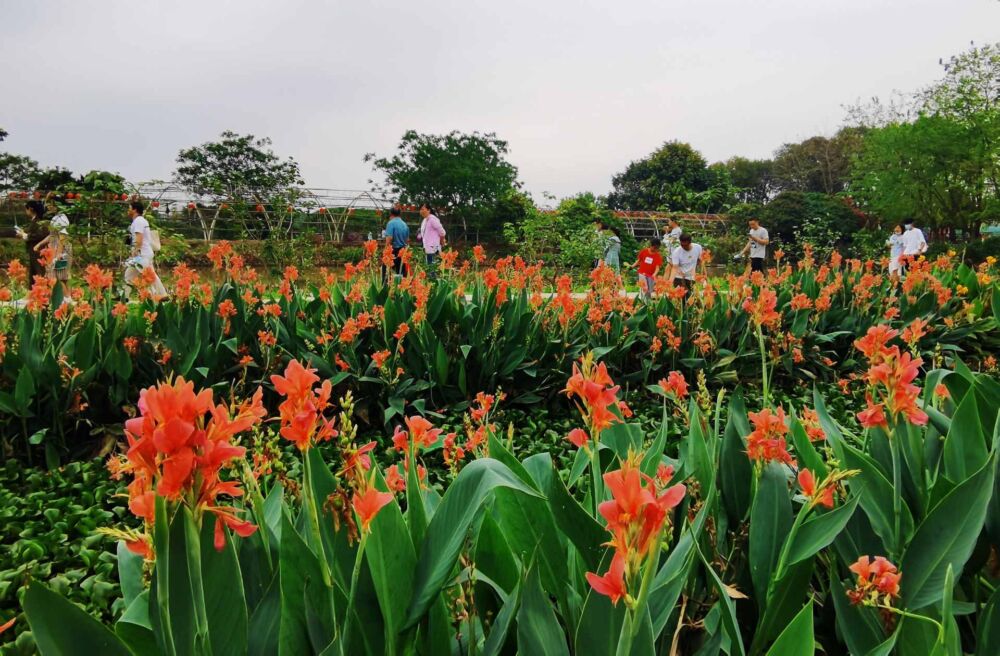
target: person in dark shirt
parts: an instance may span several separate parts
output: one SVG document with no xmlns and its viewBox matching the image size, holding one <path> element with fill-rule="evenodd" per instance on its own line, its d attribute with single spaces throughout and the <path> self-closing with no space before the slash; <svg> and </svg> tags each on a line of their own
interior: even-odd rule
<svg viewBox="0 0 1000 656">
<path fill-rule="evenodd" d="M 19 235 L 26 242 L 27 257 L 29 264 L 29 285 L 33 283 L 35 276 L 46 276 L 45 268 L 42 264 L 40 251 L 36 251 L 35 247 L 48 236 L 48 228 L 44 225 L 45 209 L 43 202 L 39 200 L 31 200 L 26 203 L 25 211 L 28 220 L 25 226 L 20 230 Z"/>
</svg>

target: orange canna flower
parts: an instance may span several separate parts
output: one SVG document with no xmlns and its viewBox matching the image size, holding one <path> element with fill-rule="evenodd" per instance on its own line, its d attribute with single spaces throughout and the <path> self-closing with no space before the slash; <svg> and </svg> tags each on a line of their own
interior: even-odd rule
<svg viewBox="0 0 1000 656">
<path fill-rule="evenodd" d="M 393 494 L 379 491 L 374 486 L 370 486 L 363 493 L 355 491 L 352 504 L 361 522 L 362 530 L 366 532 L 370 531 L 370 525 L 372 521 L 381 509 L 394 499 Z"/>
<path fill-rule="evenodd" d="M 594 591 L 610 598 L 612 604 L 616 606 L 619 601 L 628 594 L 624 578 L 625 570 L 625 558 L 617 553 L 613 557 L 609 570 L 602 577 L 590 572 L 586 572 L 586 579 Z"/>
</svg>

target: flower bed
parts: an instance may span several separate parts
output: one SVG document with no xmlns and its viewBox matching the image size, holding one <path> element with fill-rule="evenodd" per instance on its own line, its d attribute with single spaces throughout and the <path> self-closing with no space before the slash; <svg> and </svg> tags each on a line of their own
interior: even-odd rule
<svg viewBox="0 0 1000 656">
<path fill-rule="evenodd" d="M 180 268 L 171 301 L 118 305 L 108 298 L 109 277 L 95 267 L 74 304 L 53 309 L 45 283 L 34 284 L 25 310 L 5 312 L 7 395 L 24 455 L 55 460 L 71 452 L 76 435 L 61 423 L 102 415 L 123 427 L 107 466 L 127 491 L 127 505 L 83 512 L 100 520 L 86 536 L 66 535 L 72 560 L 91 550 L 101 595 L 64 588 L 44 569 L 8 576 L 3 599 L 19 599 L 6 647 L 48 653 L 605 653 L 811 653 L 817 643 L 828 653 L 991 653 L 998 640 L 1000 529 L 996 491 L 1000 384 L 990 372 L 997 328 L 993 262 L 976 271 L 942 260 L 915 265 L 900 287 L 874 273 L 874 264 L 835 261 L 699 283 L 688 302 L 664 280 L 652 305 L 622 294 L 617 277 L 598 269 L 585 299 L 560 282 L 549 297 L 536 268 L 514 261 L 458 263 L 449 255 L 436 283 L 420 274 L 384 285 L 377 271 L 379 251 L 319 285 L 303 286 L 290 268 L 276 290 L 262 287 L 223 244 L 211 256 L 230 281 L 213 287 Z M 10 462 L 11 481 L 37 492 L 41 480 Z M 100 481 L 92 508 L 118 484 Z M 89 539 L 117 542 L 114 559 Z"/>
</svg>

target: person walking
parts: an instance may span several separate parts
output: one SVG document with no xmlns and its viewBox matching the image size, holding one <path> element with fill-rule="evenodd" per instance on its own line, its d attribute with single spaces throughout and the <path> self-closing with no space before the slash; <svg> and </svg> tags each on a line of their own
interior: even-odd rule
<svg viewBox="0 0 1000 656">
<path fill-rule="evenodd" d="M 646 300 L 652 300 L 655 287 L 655 280 L 663 263 L 663 258 L 660 252 L 661 242 L 659 238 L 655 237 L 650 240 L 650 246 L 643 249 L 638 253 L 637 268 L 639 285 L 643 295 Z"/>
<path fill-rule="evenodd" d="M 430 269 L 430 277 L 434 278 L 435 274 L 433 269 L 443 246 L 446 232 L 440 220 L 433 213 L 429 204 L 423 203 L 418 210 L 422 219 L 418 234 L 424 250 L 427 264 Z"/>
<path fill-rule="evenodd" d="M 29 276 L 28 285 L 32 286 L 35 276 L 46 276 L 46 268 L 41 261 L 41 249 L 37 246 L 44 241 L 47 236 L 44 224 L 45 212 L 45 207 L 41 200 L 29 200 L 25 205 L 25 213 L 28 221 L 24 227 L 16 226 L 15 230 L 18 237 L 26 243 Z"/>
<path fill-rule="evenodd" d="M 136 282 L 142 283 L 144 273 L 147 269 L 151 271 L 153 280 L 149 285 L 149 292 L 154 300 L 159 300 L 167 296 L 166 290 L 154 267 L 155 252 L 153 248 L 151 227 L 144 215 L 145 207 L 141 201 L 132 201 L 128 209 L 128 216 L 131 220 L 129 231 L 131 242 L 131 256 L 126 262 L 126 268 L 124 276 L 126 285 L 125 292 L 126 297 L 131 296 L 131 288 L 136 286 Z"/>
<path fill-rule="evenodd" d="M 622 243 L 617 231 L 614 227 L 610 227 L 607 234 L 604 235 L 603 261 L 605 265 L 613 269 L 616 273 L 620 273 L 620 254 Z"/>
<path fill-rule="evenodd" d="M 689 294 L 701 265 L 701 259 L 703 252 L 703 247 L 699 244 L 693 242 L 690 235 L 683 233 L 679 236 L 679 244 L 671 254 L 671 276 L 674 286 L 685 288 L 685 299 Z"/>
<path fill-rule="evenodd" d="M 680 237 L 683 232 L 679 224 L 675 218 L 670 218 L 667 228 L 664 231 L 664 236 L 663 240 L 667 248 L 668 254 L 672 253 L 680 243 Z"/>
<path fill-rule="evenodd" d="M 46 247 L 50 247 L 52 251 L 52 256 L 46 268 L 46 276 L 57 283 L 61 288 L 64 300 L 68 300 L 68 281 L 70 276 L 71 254 L 72 249 L 68 230 L 70 223 L 68 216 L 59 210 L 55 197 L 49 196 L 46 209 L 56 214 L 49 223 L 49 234 L 33 248 L 39 252 Z"/>
<path fill-rule="evenodd" d="M 903 230 L 902 226 L 897 224 L 893 229 L 893 232 L 885 244 L 890 247 L 890 253 L 888 270 L 891 277 L 895 279 L 899 277 L 902 264 L 903 242 Z"/>
<path fill-rule="evenodd" d="M 902 248 L 900 274 L 905 274 L 908 268 L 910 261 L 914 260 L 925 253 L 928 247 L 924 234 L 921 229 L 915 227 L 912 219 L 908 219 L 904 221 L 904 229 L 901 238 Z"/>
<path fill-rule="evenodd" d="M 764 271 L 766 266 L 764 266 L 769 238 L 768 231 L 760 225 L 759 221 L 755 218 L 751 218 L 748 223 L 750 228 L 748 236 L 749 238 L 747 244 L 740 253 L 741 257 L 749 254 L 750 264 L 751 271 Z"/>
<path fill-rule="evenodd" d="M 408 225 L 401 219 L 401 210 L 397 207 L 393 207 L 390 211 L 390 218 L 383 233 L 386 240 L 390 242 L 393 255 L 393 271 L 397 276 L 401 276 L 405 275 L 405 264 L 401 256 L 401 251 L 408 246 L 410 231 Z M 388 273 L 384 271 L 384 278 L 387 280 Z"/>
</svg>

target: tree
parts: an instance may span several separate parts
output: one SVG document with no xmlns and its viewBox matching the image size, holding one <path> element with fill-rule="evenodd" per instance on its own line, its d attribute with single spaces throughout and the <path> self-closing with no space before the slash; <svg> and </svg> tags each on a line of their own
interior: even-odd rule
<svg viewBox="0 0 1000 656">
<path fill-rule="evenodd" d="M 444 213 L 455 214 L 462 219 L 464 227 L 468 228 L 469 222 L 481 223 L 493 217 L 498 203 L 521 185 L 517 180 L 518 169 L 507 161 L 508 143 L 492 133 L 473 132 L 468 134 L 454 131 L 444 135 L 423 134 L 410 130 L 405 132 L 392 157 L 378 157 L 373 153 L 366 154 L 363 161 L 371 163 L 374 171 L 384 176 L 384 183 L 375 188 L 398 198 L 404 204 L 430 203 Z"/>
<path fill-rule="evenodd" d="M 645 158 L 631 162 L 624 171 L 615 175 L 612 180 L 613 191 L 607 197 L 608 204 L 612 209 L 623 210 L 699 211 L 712 212 L 721 210 L 719 194 L 713 197 L 713 202 L 705 203 L 705 197 L 699 195 L 710 190 L 717 179 L 709 169 L 703 156 L 689 144 L 677 141 L 671 141 L 665 143 L 658 149 Z M 705 206 L 696 210 L 697 205 Z"/>
<path fill-rule="evenodd" d="M 788 249 L 808 242 L 816 249 L 817 253 L 824 256 L 836 246 L 847 240 L 860 226 L 861 218 L 844 199 L 826 194 L 813 192 L 785 191 L 776 196 L 773 200 L 749 215 L 759 219 L 762 225 L 767 228 L 773 248 Z"/>
<path fill-rule="evenodd" d="M 5 130 L 2 128 L 0 128 L 0 142 L 4 141 L 5 140 L 9 133 Z"/>
<path fill-rule="evenodd" d="M 950 233 L 957 228 L 977 236 L 982 223 L 1000 221 L 1000 43 L 973 48 L 942 63 L 946 75 L 940 80 L 909 97 L 910 112 L 878 112 L 884 105 L 875 99 L 868 110 L 854 112 L 876 127 L 865 136 L 863 151 L 853 168 L 852 192 L 869 208 L 889 220 L 913 218 L 944 233 Z"/>
<path fill-rule="evenodd" d="M 303 184 L 298 163 L 292 158 L 282 159 L 272 151 L 270 139 L 224 131 L 219 140 L 181 150 L 177 158 L 178 167 L 174 174 L 174 180 L 195 194 L 207 197 L 215 207 L 198 207 L 195 211 L 201 223 L 206 240 L 211 238 L 223 204 L 227 204 L 239 219 L 243 220 L 245 229 L 255 236 L 264 236 L 282 228 L 290 215 L 286 209 L 290 200 L 297 196 L 295 187 Z M 262 221 L 265 227 L 261 231 L 258 225 Z"/>
<path fill-rule="evenodd" d="M 34 188 L 40 169 L 37 161 L 25 156 L 8 153 L 0 153 L 0 191 L 15 190 L 25 190 Z"/>
<path fill-rule="evenodd" d="M 738 202 L 763 204 L 769 201 L 778 191 L 777 184 L 774 174 L 774 160 L 754 160 L 739 156 L 735 156 L 726 161 L 725 165 L 729 172 L 732 184 L 736 189 L 735 194 Z"/>
<path fill-rule="evenodd" d="M 985 172 L 989 168 L 984 159 L 988 159 L 978 135 L 968 127 L 943 116 L 922 116 L 913 122 L 889 125 L 875 130 L 866 138 L 864 151 L 856 166 L 852 192 L 869 208 L 882 217 L 896 222 L 911 217 L 926 226 L 942 229 L 958 228 L 977 235 L 981 222 L 997 219 L 996 197 L 991 194 L 991 185 Z"/>
<path fill-rule="evenodd" d="M 842 192 L 847 188 L 850 178 L 852 160 L 862 147 L 864 129 L 857 127 L 844 127 L 832 137 L 815 136 L 798 143 L 785 144 L 776 151 L 774 159 L 774 175 L 780 189 L 786 191 L 797 191 L 833 194 Z"/>
</svg>

